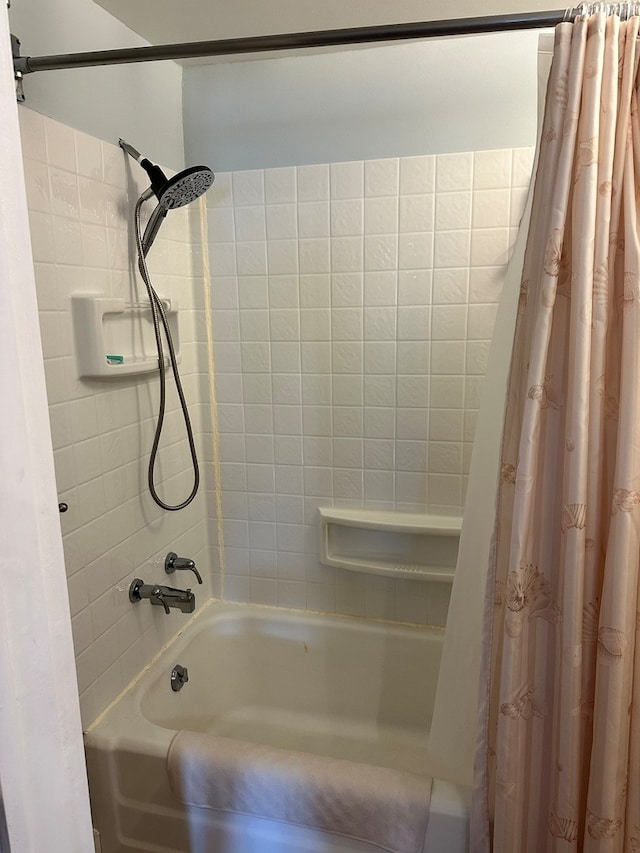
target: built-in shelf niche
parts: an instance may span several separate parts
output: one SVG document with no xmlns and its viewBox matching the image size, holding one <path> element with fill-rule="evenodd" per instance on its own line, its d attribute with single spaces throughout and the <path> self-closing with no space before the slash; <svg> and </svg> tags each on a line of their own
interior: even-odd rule
<svg viewBox="0 0 640 853">
<path fill-rule="evenodd" d="M 351 571 L 396 578 L 451 583 L 455 572 L 462 521 L 461 517 L 332 507 L 319 509 L 321 548 L 320 560 L 324 564 Z"/>
<path fill-rule="evenodd" d="M 105 378 L 147 373 L 158 370 L 158 362 L 151 308 L 148 302 L 128 302 L 124 299 L 93 294 L 76 294 L 71 297 L 71 309 L 74 335 L 77 370 L 80 378 Z M 177 362 L 181 359 L 177 301 L 170 299 L 162 299 L 175 347 Z M 165 365 L 169 365 L 169 358 L 165 355 Z"/>
</svg>

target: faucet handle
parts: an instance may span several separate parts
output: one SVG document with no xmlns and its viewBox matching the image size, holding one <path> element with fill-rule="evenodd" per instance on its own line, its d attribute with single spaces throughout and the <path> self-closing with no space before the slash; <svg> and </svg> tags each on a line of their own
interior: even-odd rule
<svg viewBox="0 0 640 853">
<path fill-rule="evenodd" d="M 170 616 L 170 608 L 168 604 L 165 599 L 163 590 L 159 587 L 155 587 L 153 591 L 151 596 L 151 600 L 156 599 L 163 607 L 166 614 Z"/>
<path fill-rule="evenodd" d="M 194 561 L 188 558 L 179 557 L 175 552 L 169 552 L 165 559 L 165 570 L 168 575 L 178 570 L 191 570 L 195 575 L 199 584 L 203 583 L 201 575 L 197 569 Z"/>
</svg>

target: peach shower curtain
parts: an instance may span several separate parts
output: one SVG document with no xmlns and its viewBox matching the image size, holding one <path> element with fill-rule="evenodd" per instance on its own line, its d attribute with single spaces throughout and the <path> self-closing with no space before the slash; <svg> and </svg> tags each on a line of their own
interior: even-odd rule
<svg viewBox="0 0 640 853">
<path fill-rule="evenodd" d="M 640 654 L 638 584 L 640 533 L 640 128 L 638 117 L 639 18 L 624 21 L 600 12 L 557 27 L 521 291 L 507 404 L 497 522 L 485 603 L 479 737 L 476 757 L 471 842 L 472 853 L 545 853 L 549 851 L 628 853 L 640 850 Z"/>
</svg>

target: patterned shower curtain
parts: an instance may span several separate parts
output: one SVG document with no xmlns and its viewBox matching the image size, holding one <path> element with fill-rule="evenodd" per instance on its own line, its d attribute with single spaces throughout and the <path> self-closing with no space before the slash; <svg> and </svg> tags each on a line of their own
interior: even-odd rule
<svg viewBox="0 0 640 853">
<path fill-rule="evenodd" d="M 640 128 L 638 117 L 639 19 L 597 13 L 557 27 L 516 328 L 504 433 L 498 512 L 485 602 L 479 736 L 476 756 L 471 838 L 472 853 L 545 853 L 549 851 L 628 853 L 640 850 L 640 654 L 638 584 L 640 534 Z"/>
</svg>

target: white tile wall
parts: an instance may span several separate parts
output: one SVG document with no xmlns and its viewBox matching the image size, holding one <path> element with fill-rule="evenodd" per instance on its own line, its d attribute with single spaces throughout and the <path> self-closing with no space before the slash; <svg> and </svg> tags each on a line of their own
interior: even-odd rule
<svg viewBox="0 0 640 853">
<path fill-rule="evenodd" d="M 215 321 L 219 420 L 222 432 L 227 598 L 443 625 L 448 601 L 447 587 L 388 581 L 335 571 L 318 563 L 317 508 L 323 503 L 461 514 L 480 393 L 505 264 L 523 207 L 533 154 L 531 149 L 510 149 L 234 173 L 220 176 L 208 199 Z"/>
<path fill-rule="evenodd" d="M 351 575 L 318 563 L 317 507 L 331 504 L 459 514 L 462 506 L 487 353 L 506 259 L 523 205 L 533 155 L 529 148 L 218 174 L 209 196 L 208 227 L 212 268 L 218 429 L 220 434 L 226 599 L 443 625 L 449 600 L 446 586 Z M 146 466 L 156 394 L 153 378 L 91 382 L 76 379 L 69 308 L 70 293 L 90 291 L 130 296 L 136 292 L 130 221 L 142 177 L 118 148 L 21 109 L 26 175 L 58 486 L 70 509 L 62 519 L 83 719 L 89 723 L 184 622 L 184 616 L 128 601 L 128 587 L 134 576 L 162 583 L 164 554 L 172 548 L 196 559 L 205 579 L 197 600 L 220 594 L 202 281 L 195 268 L 200 241 L 196 210 L 171 213 L 148 259 L 159 291 L 179 299 L 185 389 L 196 425 L 202 460 L 203 492 L 188 510 L 172 515 L 157 510 L 146 493 Z M 161 471 L 162 486 L 185 494 L 191 486 L 186 448 L 173 398 Z"/>
<path fill-rule="evenodd" d="M 188 618 L 175 610 L 169 615 L 145 602 L 133 606 L 128 599 L 128 586 L 136 575 L 148 582 L 165 582 L 164 555 L 171 549 L 195 559 L 206 582 L 196 591 L 199 605 L 219 589 L 215 557 L 211 545 L 207 488 L 211 488 L 208 413 L 201 380 L 206 368 L 206 330 L 202 319 L 201 288 L 192 271 L 192 236 L 187 211 L 173 211 L 148 257 L 158 291 L 179 300 L 183 359 L 181 371 L 203 453 L 205 486 L 193 505 L 181 513 L 163 513 L 153 504 L 146 490 L 146 466 L 154 425 L 158 380 L 151 376 L 99 381 L 77 379 L 69 305 L 71 293 L 92 292 L 135 298 L 143 296 L 133 271 L 131 221 L 133 206 L 142 185 L 143 174 L 121 150 L 26 109 L 20 109 L 26 179 L 59 498 L 69 504 L 69 511 L 61 516 L 83 722 L 89 724 Z M 171 395 L 158 477 L 160 494 L 183 496 L 191 489 L 186 443 L 177 415 L 175 398 Z M 194 586 L 189 577 L 174 576 L 171 585 Z M 224 217 L 211 218 L 217 234 L 225 227 Z"/>
</svg>

